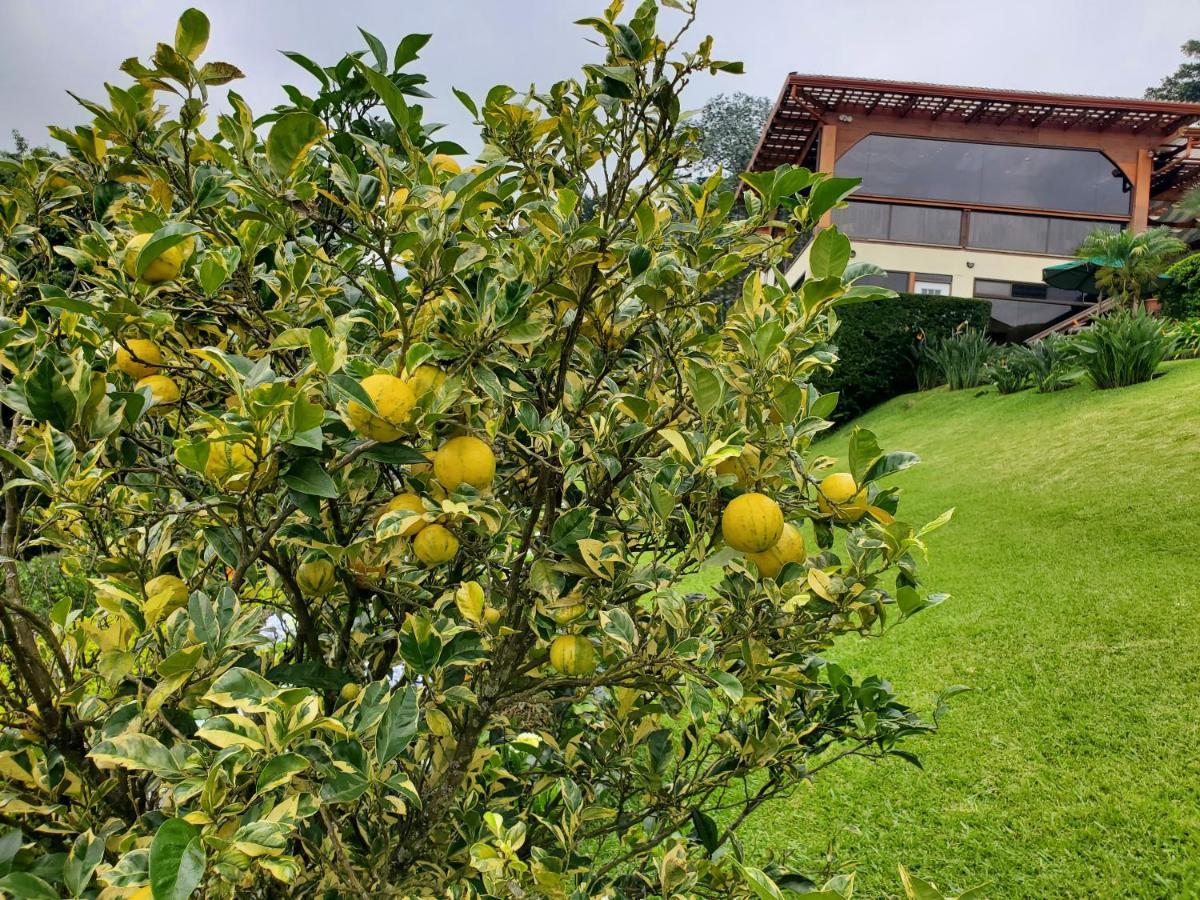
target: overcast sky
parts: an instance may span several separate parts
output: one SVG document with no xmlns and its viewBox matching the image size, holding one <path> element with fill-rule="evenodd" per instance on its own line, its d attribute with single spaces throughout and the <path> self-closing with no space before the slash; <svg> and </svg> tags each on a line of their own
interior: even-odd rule
<svg viewBox="0 0 1200 900">
<path fill-rule="evenodd" d="M 696 108 L 711 94 L 739 90 L 775 98 L 788 71 L 1136 97 L 1183 61 L 1178 47 L 1189 38 L 1200 38 L 1200 0 L 756 0 L 703 0 L 695 34 L 713 33 L 719 58 L 744 60 L 747 75 L 704 79 L 686 100 Z M 356 25 L 377 34 L 390 49 L 408 32 L 433 33 L 418 65 L 431 81 L 428 119 L 449 124 L 443 135 L 475 147 L 469 119 L 450 92 L 451 85 L 479 98 L 495 83 L 545 85 L 569 75 L 598 52 L 572 20 L 598 12 L 608 0 L 200 0 L 213 23 L 207 58 L 234 62 L 248 75 L 232 86 L 261 114 L 282 98 L 278 85 L 289 81 L 310 90 L 313 80 L 276 51 L 297 50 L 327 65 L 362 44 Z M 34 144 L 47 144 L 46 124 L 78 124 L 86 117 L 65 91 L 101 100 L 103 81 L 128 82 L 116 66 L 127 56 L 149 57 L 157 40 L 170 41 L 179 11 L 194 3 L 159 0 L 0 0 L 0 146 L 11 147 L 10 129 L 17 128 Z"/>
</svg>

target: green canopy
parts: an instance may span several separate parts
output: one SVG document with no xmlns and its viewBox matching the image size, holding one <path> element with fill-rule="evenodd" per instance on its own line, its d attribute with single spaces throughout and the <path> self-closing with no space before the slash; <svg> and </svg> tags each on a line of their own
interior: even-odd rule
<svg viewBox="0 0 1200 900">
<path fill-rule="evenodd" d="M 1075 260 L 1043 268 L 1043 281 L 1050 286 L 1065 290 L 1076 291 L 1086 294 L 1095 295 L 1099 293 L 1095 281 L 1096 272 L 1100 268 L 1119 268 L 1124 265 L 1121 261 L 1096 256 L 1083 259 Z"/>
</svg>

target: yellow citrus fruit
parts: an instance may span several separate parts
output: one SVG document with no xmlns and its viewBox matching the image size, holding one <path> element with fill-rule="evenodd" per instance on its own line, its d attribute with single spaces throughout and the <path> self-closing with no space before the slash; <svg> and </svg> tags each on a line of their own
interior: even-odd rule
<svg viewBox="0 0 1200 900">
<path fill-rule="evenodd" d="M 187 238 L 164 251 L 150 264 L 139 280 L 148 284 L 156 284 L 176 278 L 193 249 L 194 244 L 191 238 Z M 138 255 L 151 236 L 148 232 L 134 236 L 128 243 L 124 252 L 123 266 L 127 275 L 131 278 L 138 278 L 136 268 Z"/>
<path fill-rule="evenodd" d="M 432 524 L 420 531 L 413 540 L 413 551 L 421 563 L 428 567 L 436 566 L 452 560 L 457 552 L 459 545 L 457 538 L 446 528 L 439 524 Z"/>
<path fill-rule="evenodd" d="M 430 161 L 431 167 L 436 171 L 440 170 L 455 175 L 460 174 L 462 170 L 460 165 L 452 156 L 442 153 L 438 153 L 433 155 Z"/>
<path fill-rule="evenodd" d="M 761 457 L 758 449 L 750 445 L 746 445 L 739 456 L 723 460 L 716 467 L 715 471 L 720 475 L 735 475 L 737 486 L 745 488 L 752 486 L 757 477 L 761 462 Z"/>
<path fill-rule="evenodd" d="M 727 544 L 737 550 L 747 553 L 760 553 L 772 547 L 778 540 L 782 532 L 784 523 L 782 511 L 774 500 L 760 493 L 748 492 L 734 499 L 726 506 L 722 518 L 722 533 Z"/>
<path fill-rule="evenodd" d="M 152 396 L 152 407 L 151 412 L 157 411 L 162 411 L 167 407 L 177 402 L 180 397 L 180 390 L 174 380 L 167 376 L 161 375 L 149 375 L 138 380 L 135 385 L 135 390 L 149 389 Z"/>
<path fill-rule="evenodd" d="M 786 522 L 777 543 L 766 551 L 746 554 L 747 558 L 754 563 L 763 577 L 774 578 L 788 562 L 802 563 L 807 556 L 805 542 L 802 534 L 796 526 Z"/>
<path fill-rule="evenodd" d="M 822 480 L 819 485 L 818 507 L 823 514 L 844 522 L 855 522 L 867 512 L 866 503 L 867 490 L 857 485 L 852 475 L 848 473 L 833 473 Z"/>
<path fill-rule="evenodd" d="M 325 596 L 337 586 L 335 567 L 330 559 L 317 557 L 301 563 L 296 569 L 296 582 L 302 594 L 306 597 L 312 598 Z"/>
<path fill-rule="evenodd" d="M 585 637 L 578 635 L 558 635 L 551 644 L 549 654 L 551 666 L 561 674 L 569 676 L 588 676 L 596 670 L 596 654 L 591 642 Z"/>
<path fill-rule="evenodd" d="M 412 537 L 425 528 L 428 523 L 421 516 L 425 511 L 425 507 L 421 497 L 414 493 L 401 493 L 388 502 L 383 509 L 383 514 L 404 510 L 414 513 L 418 516 L 409 520 L 400 533 L 403 537 Z"/>
<path fill-rule="evenodd" d="M 502 614 L 500 610 L 494 607 L 488 607 L 483 610 L 483 621 L 487 627 L 493 629 L 498 625 L 502 618 Z"/>
<path fill-rule="evenodd" d="M 375 405 L 377 412 L 372 412 L 366 407 L 354 401 L 348 403 L 347 414 L 353 429 L 364 436 L 385 443 L 395 441 L 401 437 L 415 402 L 413 391 L 405 382 L 393 375 L 382 373 L 377 373 L 362 379 L 361 386 Z"/>
<path fill-rule="evenodd" d="M 135 338 L 126 341 L 124 345 L 118 344 L 116 352 L 116 368 L 138 380 L 153 374 L 162 365 L 163 357 L 160 348 L 153 342 L 147 339 Z"/>
<path fill-rule="evenodd" d="M 257 467 L 265 461 L 266 449 L 260 441 L 257 450 L 250 440 L 241 441 L 221 440 L 220 435 L 213 433 L 205 468 L 205 475 L 208 480 L 220 488 L 233 493 L 244 492 L 250 486 L 250 477 Z"/>
<path fill-rule="evenodd" d="M 352 682 L 348 682 L 340 689 L 339 693 L 340 699 L 346 702 L 351 702 L 359 696 L 361 689 L 359 685 Z"/>
<path fill-rule="evenodd" d="M 446 375 L 434 365 L 422 364 L 408 377 L 407 382 L 417 399 L 432 391 L 436 391 L 446 381 Z"/>
<path fill-rule="evenodd" d="M 468 484 L 482 491 L 490 486 L 494 478 L 496 469 L 496 458 L 491 448 L 482 440 L 474 436 L 465 435 L 449 439 L 436 453 L 433 462 L 434 474 L 439 483 L 449 491 L 457 489 L 460 485 Z"/>
</svg>

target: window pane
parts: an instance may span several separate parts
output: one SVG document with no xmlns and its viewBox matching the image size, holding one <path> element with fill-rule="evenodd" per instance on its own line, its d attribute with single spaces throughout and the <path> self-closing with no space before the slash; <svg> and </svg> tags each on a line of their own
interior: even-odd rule
<svg viewBox="0 0 1200 900">
<path fill-rule="evenodd" d="M 850 202 L 845 209 L 834 210 L 832 216 L 834 224 L 849 237 L 863 239 L 886 239 L 888 234 L 888 226 L 891 208 L 888 204 L 872 203 Z"/>
<path fill-rule="evenodd" d="M 957 246 L 960 242 L 961 211 L 929 207 L 896 205 L 892 209 L 890 239 L 895 241 Z"/>
<path fill-rule="evenodd" d="M 907 292 L 909 282 L 909 273 L 889 270 L 882 275 L 876 276 L 867 276 L 860 279 L 857 283 L 885 287 L 900 292 Z"/>
<path fill-rule="evenodd" d="M 1115 231 L 1119 229 L 1120 225 L 1110 222 L 1101 222 L 1086 220 L 1052 219 L 1050 224 L 1048 250 L 1051 254 L 1067 256 L 1073 256 L 1080 245 L 1089 233 L 1099 228 Z"/>
<path fill-rule="evenodd" d="M 863 178 L 863 192 L 877 195 L 1101 214 L 1127 215 L 1131 204 L 1124 177 L 1100 151 L 949 141 L 870 134 L 848 151 L 837 163 L 837 174 Z"/>
<path fill-rule="evenodd" d="M 979 212 L 971 212 L 969 246 L 977 248 L 1042 253 L 1046 253 L 1049 220 L 1041 217 Z"/>
</svg>

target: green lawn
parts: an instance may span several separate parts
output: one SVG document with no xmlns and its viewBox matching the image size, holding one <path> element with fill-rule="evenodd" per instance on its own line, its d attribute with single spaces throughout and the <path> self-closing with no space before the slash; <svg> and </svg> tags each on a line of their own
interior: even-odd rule
<svg viewBox="0 0 1200 900">
<path fill-rule="evenodd" d="M 954 698 L 940 733 L 907 745 L 922 757 L 924 772 L 902 763 L 847 761 L 754 818 L 743 839 L 754 856 L 773 848 L 803 872 L 821 871 L 830 852 L 839 866 L 857 869 L 859 897 L 896 896 L 898 862 L 955 892 L 986 881 L 990 898 L 1200 897 L 1200 568 L 1196 527 L 1200 508 L 1200 362 L 1174 363 L 1153 383 L 1107 392 L 1078 387 L 1055 395 L 935 391 L 896 399 L 861 419 L 886 448 L 915 450 L 925 462 L 900 476 L 908 521 L 922 521 L 956 505 L 956 521 L 933 536 L 927 584 L 954 596 L 878 640 L 845 642 L 831 656 L 857 673 L 889 676 L 901 696 L 926 709 L 939 688 L 962 683 L 974 690 Z M 845 452 L 843 434 L 821 448 L 832 455 Z"/>
</svg>

